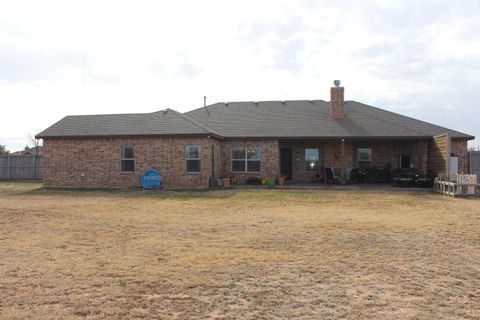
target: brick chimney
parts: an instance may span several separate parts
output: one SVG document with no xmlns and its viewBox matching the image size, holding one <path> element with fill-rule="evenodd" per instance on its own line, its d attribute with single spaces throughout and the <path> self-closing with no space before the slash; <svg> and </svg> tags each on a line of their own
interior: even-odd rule
<svg viewBox="0 0 480 320">
<path fill-rule="evenodd" d="M 330 113 L 333 118 L 342 118 L 345 116 L 344 107 L 344 87 L 340 87 L 340 80 L 335 80 L 334 83 L 335 87 L 332 87 L 330 91 L 331 95 L 330 108 Z"/>
</svg>

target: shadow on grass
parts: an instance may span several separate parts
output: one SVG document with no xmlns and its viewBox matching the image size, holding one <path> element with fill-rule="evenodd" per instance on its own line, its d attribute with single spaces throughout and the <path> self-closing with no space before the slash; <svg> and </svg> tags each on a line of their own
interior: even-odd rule
<svg viewBox="0 0 480 320">
<path fill-rule="evenodd" d="M 57 195 L 68 196 L 84 196 L 89 197 L 96 196 L 103 197 L 107 196 L 118 197 L 123 197 L 140 198 L 144 197 L 148 198 L 171 199 L 185 200 L 202 199 L 223 199 L 232 197 L 237 193 L 231 190 L 201 189 L 165 190 L 144 190 L 140 188 L 92 188 L 48 187 L 40 187 L 15 193 L 18 195 L 37 195 L 53 196 Z"/>
<path fill-rule="evenodd" d="M 186 201 L 193 200 L 219 200 L 233 198 L 244 201 L 262 200 L 271 201 L 279 200 L 306 201 L 311 201 L 326 200 L 336 198 L 329 191 L 321 190 L 293 190 L 257 189 L 253 190 L 245 189 L 189 189 L 169 190 L 165 191 L 161 190 L 144 190 L 140 188 L 89 188 L 37 187 L 13 190 L 9 191 L 9 195 L 28 196 L 55 196 L 78 197 L 107 197 L 138 198 L 182 200 Z M 333 193 L 338 194 L 338 192 Z"/>
<path fill-rule="evenodd" d="M 379 194 L 383 193 L 386 195 L 393 193 L 389 190 L 313 190 L 273 189 L 201 189 L 163 190 L 144 190 L 140 188 L 86 188 L 64 187 L 44 187 L 38 183 L 27 183 L 23 182 L 11 183 L 0 182 L 0 195 L 9 196 L 56 196 L 79 197 L 107 197 L 138 198 L 184 200 L 217 200 L 233 198 L 238 200 L 247 201 L 257 200 L 276 201 L 303 201 L 307 202 L 328 201 L 342 201 L 346 196 L 350 200 L 361 202 L 369 198 L 369 194 Z M 431 192 L 401 191 L 402 194 L 408 195 L 409 201 L 420 201 L 437 195 Z"/>
</svg>

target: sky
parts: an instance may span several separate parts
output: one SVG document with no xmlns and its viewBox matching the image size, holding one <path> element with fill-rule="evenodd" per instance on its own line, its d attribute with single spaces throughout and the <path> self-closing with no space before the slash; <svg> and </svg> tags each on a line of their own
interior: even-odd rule
<svg viewBox="0 0 480 320">
<path fill-rule="evenodd" d="M 26 135 L 38 133 L 67 115 L 150 112 L 171 108 L 180 111 L 188 111 L 203 106 L 203 96 L 207 97 L 208 104 L 217 102 L 310 99 L 330 100 L 329 91 L 334 79 L 340 79 L 345 87 L 345 99 L 358 101 L 480 137 L 480 0 L 437 1 L 430 0 L 418 1 L 343 0 L 329 1 L 302 0 L 292 1 L 212 1 L 208 0 L 196 1 L 0 1 L 0 142 L 11 151 L 22 149 L 29 141 Z M 477 148 L 480 144 L 478 138 L 468 146 Z"/>
</svg>

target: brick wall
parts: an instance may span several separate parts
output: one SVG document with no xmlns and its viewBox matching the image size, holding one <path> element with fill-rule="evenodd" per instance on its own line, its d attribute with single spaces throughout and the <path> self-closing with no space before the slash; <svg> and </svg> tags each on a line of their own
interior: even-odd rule
<svg viewBox="0 0 480 320">
<path fill-rule="evenodd" d="M 345 116 L 344 107 L 344 87 L 332 87 L 330 91 L 331 95 L 330 108 L 330 115 L 334 118 L 342 118 Z"/>
<path fill-rule="evenodd" d="M 44 172 L 43 183 L 47 186 L 105 187 L 140 187 L 140 177 L 146 169 L 153 168 L 160 171 L 164 179 L 165 187 L 170 188 L 207 188 L 212 174 L 212 146 L 216 139 L 204 137 L 178 138 L 100 138 L 78 139 L 44 139 Z M 185 169 L 185 158 L 184 154 L 186 145 L 200 145 L 202 161 L 200 173 L 187 173 Z M 120 172 L 120 146 L 133 146 L 135 155 L 135 172 Z"/>
<path fill-rule="evenodd" d="M 458 156 L 458 172 L 468 172 L 468 149 L 467 145 L 468 141 L 465 139 L 451 138 L 449 135 L 445 134 L 435 137 L 430 141 L 428 146 L 429 150 L 429 157 L 428 161 L 429 169 L 435 175 L 449 171 L 448 167 L 451 154 Z"/>
<path fill-rule="evenodd" d="M 354 143 L 350 141 L 335 140 L 326 142 L 325 147 L 325 167 L 329 167 L 334 169 L 337 174 L 342 175 L 345 171 L 346 168 L 356 167 L 358 165 L 354 163 L 354 147 Z"/>
<path fill-rule="evenodd" d="M 236 178 L 239 183 L 243 183 L 251 176 L 259 176 L 274 179 L 280 174 L 279 163 L 279 145 L 277 140 L 255 139 L 241 139 L 239 140 L 228 140 L 222 141 L 221 148 L 221 157 L 222 177 L 227 177 L 231 176 Z M 257 147 L 261 149 L 261 167 L 260 172 L 251 172 L 244 173 L 232 172 L 231 167 L 231 151 L 233 147 Z"/>
<path fill-rule="evenodd" d="M 280 173 L 280 147 L 290 147 L 292 151 L 292 168 L 293 182 L 299 183 L 310 182 L 318 174 L 323 177 L 323 167 L 333 167 L 339 174 L 343 168 L 358 167 L 357 148 L 372 148 L 373 166 L 384 166 L 389 164 L 393 170 L 399 167 L 399 159 L 401 155 L 408 155 L 419 171 L 428 171 L 436 160 L 432 150 L 432 144 L 426 140 L 410 141 L 346 141 L 342 144 L 341 140 L 291 142 L 263 139 L 223 140 L 205 137 L 177 138 L 143 138 L 50 139 L 44 139 L 44 185 L 50 186 L 109 187 L 140 187 L 140 177 L 146 169 L 154 168 L 160 171 L 168 188 L 207 188 L 213 174 L 212 161 L 214 143 L 220 150 L 219 177 L 233 176 L 242 184 L 250 175 L 275 179 Z M 237 173 L 231 171 L 231 151 L 233 147 L 257 147 L 261 149 L 261 167 L 260 172 Z M 187 173 L 185 169 L 185 145 L 201 145 L 202 164 L 200 173 Z M 120 146 L 133 146 L 135 154 L 135 173 L 125 173 L 120 171 Z M 451 152 L 459 155 L 459 171 L 467 172 L 467 140 L 453 139 L 451 145 Z M 306 171 L 304 152 L 305 148 L 319 148 L 319 172 Z M 443 142 L 439 141 L 439 149 L 443 148 Z"/>
</svg>

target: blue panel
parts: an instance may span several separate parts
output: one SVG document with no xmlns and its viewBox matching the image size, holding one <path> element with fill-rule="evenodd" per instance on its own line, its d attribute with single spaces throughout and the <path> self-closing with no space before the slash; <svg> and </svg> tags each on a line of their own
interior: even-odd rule
<svg viewBox="0 0 480 320">
<path fill-rule="evenodd" d="M 162 184 L 163 180 L 161 175 L 160 172 L 154 169 L 148 169 L 148 171 L 147 169 L 142 177 L 141 175 L 141 183 L 143 188 L 146 189 L 151 189 L 158 188 L 163 185 Z"/>
</svg>

